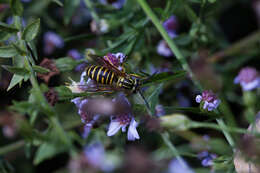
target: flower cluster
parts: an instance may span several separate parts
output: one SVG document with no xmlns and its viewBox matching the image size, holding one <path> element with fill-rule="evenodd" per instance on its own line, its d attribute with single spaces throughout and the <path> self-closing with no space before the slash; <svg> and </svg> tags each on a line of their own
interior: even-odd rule
<svg viewBox="0 0 260 173">
<path fill-rule="evenodd" d="M 211 91 L 206 90 L 202 92 L 202 95 L 197 95 L 196 97 L 196 101 L 197 103 L 201 103 L 203 107 L 203 109 L 210 111 L 211 111 L 217 108 L 220 103 L 220 101 L 215 94 Z"/>
<path fill-rule="evenodd" d="M 255 68 L 250 67 L 246 67 L 241 69 L 238 75 L 234 80 L 234 83 L 237 84 L 239 83 L 244 91 L 247 91 L 255 89 L 260 87 L 260 76 L 258 72 Z"/>
<path fill-rule="evenodd" d="M 126 127 L 129 126 L 127 136 L 128 140 L 132 141 L 140 138 L 136 128 L 138 124 L 135 120 L 133 115 L 131 111 L 131 105 L 127 98 L 126 98 L 124 94 L 120 93 L 117 97 L 112 100 L 103 98 L 87 98 L 83 99 L 78 97 L 72 100 L 71 101 L 76 105 L 78 109 L 78 113 L 80 116 L 82 121 L 85 125 L 85 130 L 84 135 L 86 138 L 88 134 L 93 126 L 94 123 L 99 119 L 100 115 L 110 116 L 111 120 L 108 130 L 107 135 L 112 136 L 116 134 L 121 128 L 124 133 L 126 131 Z M 72 84 L 68 88 L 74 93 L 80 93 L 85 91 L 96 87 L 96 83 L 88 77 L 86 82 L 86 72 L 82 72 L 80 83 L 78 82 L 72 81 Z M 123 70 L 122 64 L 126 57 L 124 54 L 120 53 L 113 54 L 109 52 L 103 59 L 108 62 L 112 65 L 117 67 L 119 70 Z M 99 105 L 98 110 L 96 105 Z"/>
</svg>

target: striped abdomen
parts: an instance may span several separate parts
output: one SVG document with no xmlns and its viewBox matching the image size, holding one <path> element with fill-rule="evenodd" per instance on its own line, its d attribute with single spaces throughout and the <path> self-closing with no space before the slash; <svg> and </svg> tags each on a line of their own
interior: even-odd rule
<svg viewBox="0 0 260 173">
<path fill-rule="evenodd" d="M 93 65 L 86 68 L 86 70 L 87 76 L 90 77 L 90 78 L 98 83 L 103 84 L 112 85 L 114 81 L 115 83 L 117 80 L 114 72 L 107 68 L 102 66 Z"/>
</svg>

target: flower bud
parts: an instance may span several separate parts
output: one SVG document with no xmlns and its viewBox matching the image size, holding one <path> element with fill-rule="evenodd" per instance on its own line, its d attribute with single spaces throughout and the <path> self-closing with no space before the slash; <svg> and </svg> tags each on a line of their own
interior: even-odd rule
<svg viewBox="0 0 260 173">
<path fill-rule="evenodd" d="M 179 131 L 187 130 L 189 127 L 191 122 L 192 121 L 185 116 L 186 115 L 178 114 L 171 114 L 173 115 L 161 116 L 160 118 L 161 122 L 160 123 L 161 127 L 168 128 L 166 129 L 181 130 Z"/>
</svg>

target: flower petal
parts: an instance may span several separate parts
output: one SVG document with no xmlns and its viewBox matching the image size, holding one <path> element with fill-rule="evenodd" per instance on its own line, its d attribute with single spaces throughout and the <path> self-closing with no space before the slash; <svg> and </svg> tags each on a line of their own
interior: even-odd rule
<svg viewBox="0 0 260 173">
<path fill-rule="evenodd" d="M 138 124 L 134 119 L 133 117 L 130 124 L 130 125 L 128 129 L 128 133 L 127 134 L 128 140 L 133 141 L 136 139 L 140 139 L 139 135 L 136 129 L 136 128 L 138 125 Z"/>
<path fill-rule="evenodd" d="M 120 129 L 122 126 L 120 123 L 121 122 L 115 121 L 111 121 L 109 125 L 108 132 L 107 131 L 107 136 L 112 136 L 116 134 Z"/>
<path fill-rule="evenodd" d="M 199 103 L 202 101 L 202 96 L 201 95 L 197 95 L 196 98 L 196 102 Z"/>
</svg>

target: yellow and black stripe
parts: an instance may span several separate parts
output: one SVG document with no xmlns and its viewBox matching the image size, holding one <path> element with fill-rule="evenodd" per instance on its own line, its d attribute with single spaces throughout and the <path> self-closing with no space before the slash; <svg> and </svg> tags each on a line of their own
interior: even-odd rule
<svg viewBox="0 0 260 173">
<path fill-rule="evenodd" d="M 90 78 L 98 83 L 103 84 L 112 85 L 115 80 L 116 82 L 116 77 L 114 72 L 109 69 L 105 67 L 101 66 L 92 65 L 92 66 L 87 67 L 86 70 L 87 76 L 90 77 Z"/>
</svg>

